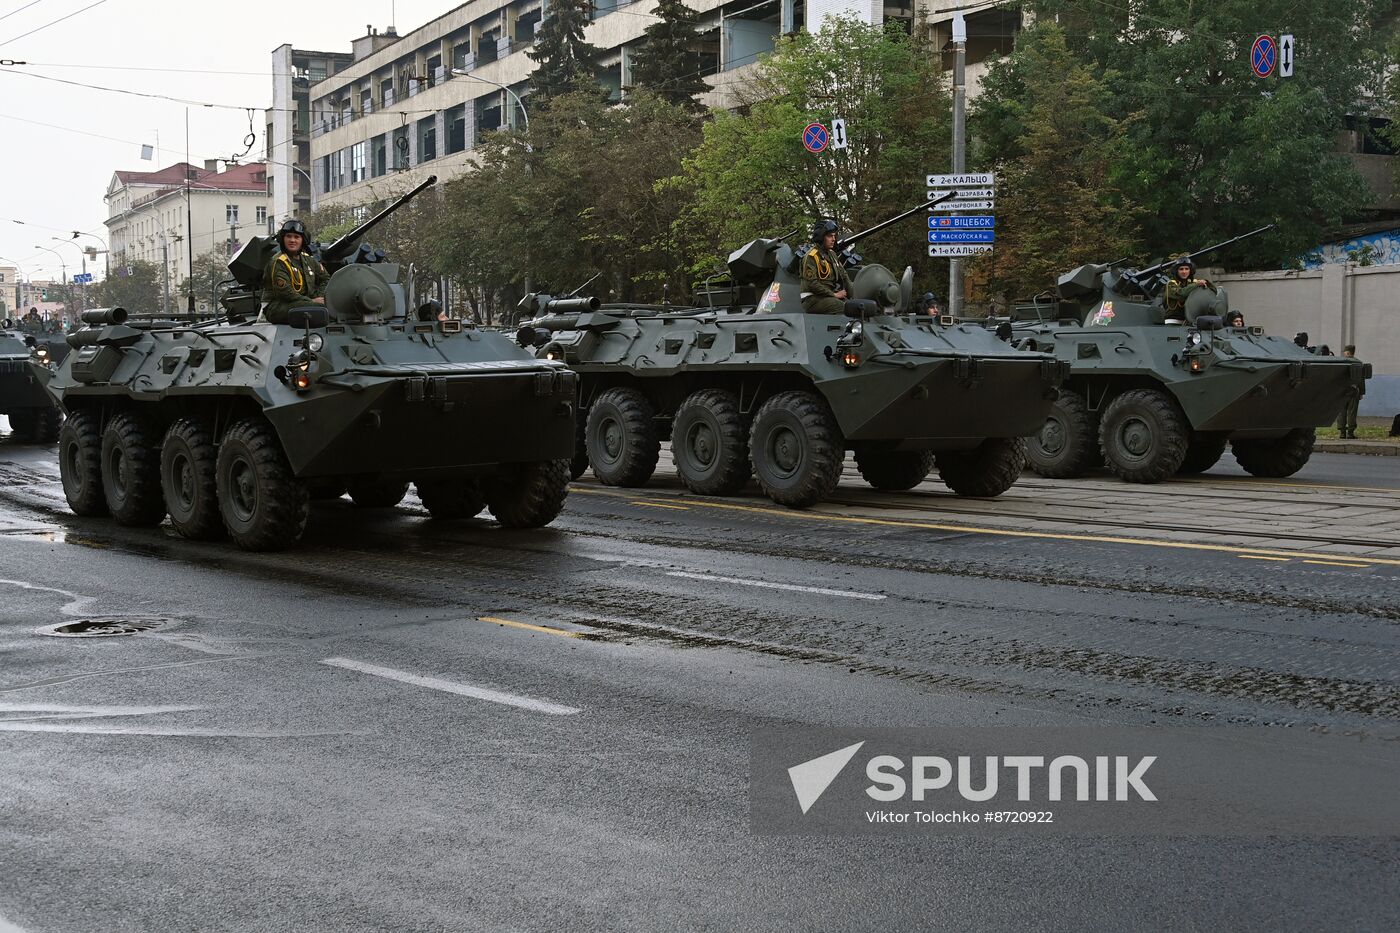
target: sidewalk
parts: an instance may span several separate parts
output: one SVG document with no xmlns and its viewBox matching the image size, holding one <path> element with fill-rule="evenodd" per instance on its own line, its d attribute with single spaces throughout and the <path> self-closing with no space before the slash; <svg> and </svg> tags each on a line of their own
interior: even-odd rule
<svg viewBox="0 0 1400 933">
<path fill-rule="evenodd" d="M 1365 439 L 1347 440 L 1318 438 L 1314 447 L 1314 452 L 1394 456 L 1400 456 L 1400 439 L 1370 440 Z"/>
</svg>

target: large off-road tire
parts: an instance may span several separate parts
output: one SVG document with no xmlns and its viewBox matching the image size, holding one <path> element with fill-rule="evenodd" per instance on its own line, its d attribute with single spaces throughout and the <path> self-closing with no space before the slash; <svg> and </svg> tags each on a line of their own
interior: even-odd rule
<svg viewBox="0 0 1400 933">
<path fill-rule="evenodd" d="M 161 488 L 160 467 L 160 437 L 143 416 L 134 412 L 126 411 L 115 415 L 108 423 L 102 434 L 101 449 L 101 476 L 104 495 L 109 512 L 120 524 L 138 527 L 150 527 L 159 524 L 165 516 L 166 510 Z"/>
<path fill-rule="evenodd" d="M 570 465 L 570 474 L 571 480 L 578 480 L 588 469 L 590 464 L 588 456 L 587 443 L 587 415 L 581 412 L 576 416 L 576 432 L 574 453 Z"/>
<path fill-rule="evenodd" d="M 483 483 L 484 496 L 491 513 L 502 526 L 509 528 L 536 528 L 549 524 L 561 511 L 569 489 L 569 459 L 561 459 L 513 465 Z"/>
<path fill-rule="evenodd" d="M 855 462 L 862 477 L 874 488 L 886 491 L 904 491 L 914 488 L 928 476 L 934 465 L 934 454 L 930 451 L 890 451 L 862 449 L 858 447 L 855 451 Z"/>
<path fill-rule="evenodd" d="M 1031 470 L 1041 476 L 1049 478 L 1072 478 L 1081 476 L 1101 462 L 1096 420 L 1082 397 L 1077 393 L 1067 389 L 1061 389 L 1044 426 L 1038 434 L 1026 439 L 1026 460 Z"/>
<path fill-rule="evenodd" d="M 586 444 L 587 456 L 596 477 L 605 485 L 628 487 L 644 485 L 654 472 L 659 456 L 660 443 L 654 420 L 654 407 L 642 392 L 629 388 L 613 388 L 602 393 L 589 410 L 586 428 Z"/>
<path fill-rule="evenodd" d="M 182 537 L 198 540 L 209 540 L 223 537 L 225 532 L 217 495 L 216 470 L 218 450 L 212 431 L 200 419 L 184 418 L 174 422 L 166 432 L 161 449 L 159 467 L 162 497 L 173 527 Z"/>
<path fill-rule="evenodd" d="M 1256 477 L 1281 478 L 1293 475 L 1307 463 L 1313 450 L 1315 442 L 1315 428 L 1296 428 L 1279 438 L 1267 440 L 1236 440 L 1231 445 L 1234 456 L 1241 467 Z"/>
<path fill-rule="evenodd" d="M 844 441 L 838 423 L 826 402 L 814 393 L 803 391 L 787 391 L 774 396 L 764 403 L 755 416 L 750 433 L 750 456 L 756 478 L 766 494 L 775 502 L 795 508 L 804 508 L 828 498 L 838 485 L 844 461 Z"/>
<path fill-rule="evenodd" d="M 358 508 L 390 508 L 399 504 L 406 495 L 409 485 L 407 481 L 395 481 L 374 477 L 358 476 L 349 478 L 346 484 L 350 497 Z"/>
<path fill-rule="evenodd" d="M 721 496 L 734 494 L 744 488 L 752 473 L 748 447 L 748 426 L 735 396 L 730 392 L 718 389 L 696 391 L 685 399 L 674 415 L 672 433 L 672 452 L 678 474 L 685 487 L 698 494 Z"/>
<path fill-rule="evenodd" d="M 486 504 L 480 481 L 474 478 L 425 480 L 415 484 L 417 495 L 433 519 L 446 520 L 456 520 L 474 517 L 484 509 Z"/>
<path fill-rule="evenodd" d="M 37 410 L 30 436 L 35 443 L 47 444 L 55 443 L 58 439 L 63 421 L 63 413 L 56 406 Z"/>
<path fill-rule="evenodd" d="M 1217 463 L 1223 454 L 1228 442 L 1228 432 L 1214 432 L 1192 431 L 1184 459 L 1177 471 L 1177 475 L 1191 475 L 1204 473 Z"/>
<path fill-rule="evenodd" d="M 60 474 L 66 500 L 75 515 L 88 517 L 106 515 L 108 511 L 101 476 L 101 453 L 102 437 L 97 416 L 93 412 L 79 411 L 68 417 L 61 428 L 58 447 Z"/>
<path fill-rule="evenodd" d="M 19 441 L 26 442 L 32 439 L 35 428 L 37 409 L 18 409 L 11 411 L 8 415 L 12 438 Z"/>
<path fill-rule="evenodd" d="M 220 444 L 216 465 L 216 484 L 221 515 L 231 537 L 244 550 L 267 551 L 283 549 L 296 543 L 304 532 L 309 514 L 309 494 L 305 483 L 295 477 L 272 427 L 261 419 L 236 422 L 226 432 Z"/>
<path fill-rule="evenodd" d="M 972 497 L 997 497 L 1011 487 L 1024 470 L 1026 462 L 1025 439 L 1017 438 L 987 438 L 972 450 L 937 453 L 935 460 L 940 479 L 957 495 Z"/>
<path fill-rule="evenodd" d="M 1190 428 L 1177 403 L 1166 393 L 1153 389 L 1137 389 L 1122 393 L 1106 407 L 1100 427 L 1100 444 L 1107 468 L 1126 482 L 1157 483 L 1174 476 L 1185 458 L 1190 436 Z"/>
</svg>

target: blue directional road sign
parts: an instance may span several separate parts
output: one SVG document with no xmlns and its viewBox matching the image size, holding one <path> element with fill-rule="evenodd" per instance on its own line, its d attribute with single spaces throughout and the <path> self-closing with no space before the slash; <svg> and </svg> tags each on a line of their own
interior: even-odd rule
<svg viewBox="0 0 1400 933">
<path fill-rule="evenodd" d="M 87 284 L 92 282 L 93 277 L 92 273 L 81 273 L 73 275 L 73 280 L 74 284 Z"/>
<path fill-rule="evenodd" d="M 995 217 L 990 215 L 979 215 L 975 216 L 929 216 L 928 225 L 930 229 L 991 229 L 995 227 Z"/>
<path fill-rule="evenodd" d="M 928 242 L 933 243 L 994 243 L 996 233 L 992 230 L 929 230 L 928 235 Z"/>
</svg>

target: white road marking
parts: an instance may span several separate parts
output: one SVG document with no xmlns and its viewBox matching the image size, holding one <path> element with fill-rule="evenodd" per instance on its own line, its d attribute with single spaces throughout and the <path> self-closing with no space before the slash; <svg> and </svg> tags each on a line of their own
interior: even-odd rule
<svg viewBox="0 0 1400 933">
<path fill-rule="evenodd" d="M 84 596 L 65 590 L 32 584 L 25 581 L 6 579 L 0 579 L 0 584 L 9 585 L 29 590 L 59 594 L 68 597 L 70 601 L 61 608 L 63 612 L 69 614 L 78 614 L 84 612 L 87 605 L 97 600 L 97 596 Z"/>
<path fill-rule="evenodd" d="M 678 571 L 667 571 L 665 575 L 681 578 L 782 590 L 873 601 L 883 600 L 887 598 L 884 594 L 872 594 L 780 583 Z"/>
<path fill-rule="evenodd" d="M 383 667 L 351 659 L 337 657 L 321 660 L 321 664 L 355 671 L 418 686 L 463 696 L 553 715 L 569 715 L 580 713 L 581 709 L 538 699 L 470 685 L 457 683 Z"/>
<path fill-rule="evenodd" d="M 0 916 L 0 933 L 27 933 L 23 928 L 7 920 L 2 916 Z"/>
</svg>

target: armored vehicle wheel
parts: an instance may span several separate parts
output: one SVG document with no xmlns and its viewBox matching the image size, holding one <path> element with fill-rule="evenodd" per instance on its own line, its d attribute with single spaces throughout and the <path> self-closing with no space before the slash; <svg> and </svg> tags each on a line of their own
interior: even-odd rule
<svg viewBox="0 0 1400 933">
<path fill-rule="evenodd" d="M 1038 475 L 1049 478 L 1071 478 L 1081 476 L 1100 461 L 1099 440 L 1094 418 L 1082 397 L 1073 391 L 1061 389 L 1044 426 L 1038 434 L 1026 439 L 1026 457 L 1029 467 Z"/>
<path fill-rule="evenodd" d="M 1177 471 L 1178 475 L 1187 475 L 1203 473 L 1216 464 L 1223 454 L 1228 442 L 1228 434 L 1223 432 L 1208 432 L 1192 431 L 1185 457 Z"/>
<path fill-rule="evenodd" d="M 755 475 L 764 491 L 775 502 L 795 508 L 807 507 L 829 497 L 837 487 L 844 462 L 844 443 L 839 426 L 825 401 L 810 391 L 787 391 L 770 398 L 756 413 L 750 434 L 750 454 Z"/>
<path fill-rule="evenodd" d="M 864 450 L 857 448 L 855 452 L 856 465 L 862 477 L 874 488 L 887 491 L 903 491 L 911 489 L 923 481 L 929 475 L 934 463 L 934 454 L 930 451 L 892 451 Z"/>
<path fill-rule="evenodd" d="M 216 484 L 217 448 L 211 431 L 199 420 L 187 418 L 175 421 L 166 432 L 160 454 L 160 483 L 165 506 L 174 528 L 182 537 L 199 540 L 217 539 L 224 536 L 225 530 L 219 508 Z"/>
<path fill-rule="evenodd" d="M 348 492 L 355 505 L 361 508 L 389 508 L 398 505 L 407 494 L 409 484 L 405 481 L 392 481 L 374 477 L 353 477 L 347 481 Z"/>
<path fill-rule="evenodd" d="M 675 414 L 672 431 L 672 452 L 680 479 L 692 492 L 705 495 L 732 495 L 747 485 L 752 472 L 747 442 L 747 428 L 737 398 L 726 390 L 711 389 L 696 392 L 686 398 Z"/>
<path fill-rule="evenodd" d="M 121 525 L 147 527 L 159 524 L 165 516 L 166 510 L 161 489 L 159 438 L 143 417 L 133 412 L 121 412 L 111 419 L 102 434 L 101 449 L 101 477 L 104 496 L 110 513 Z"/>
<path fill-rule="evenodd" d="M 596 477 L 606 485 L 627 487 L 644 485 L 652 475 L 658 461 L 660 444 L 654 422 L 654 408 L 644 394 L 634 389 L 614 387 L 601 394 L 590 409 L 586 427 L 587 455 Z"/>
<path fill-rule="evenodd" d="M 501 525 L 508 528 L 537 528 L 548 524 L 559 514 L 567 497 L 569 485 L 569 459 L 560 459 L 522 464 L 514 464 L 483 484 L 485 499 L 492 514 Z"/>
<path fill-rule="evenodd" d="M 460 479 L 438 480 L 419 482 L 415 484 L 417 495 L 433 519 L 450 520 L 470 518 L 479 514 L 486 505 L 480 482 L 476 479 Z"/>
<path fill-rule="evenodd" d="M 9 413 L 8 417 L 12 437 L 21 441 L 28 441 L 32 439 L 34 432 L 37 412 L 33 409 L 19 409 Z"/>
<path fill-rule="evenodd" d="M 1126 391 L 1113 400 L 1105 410 L 1100 428 L 1100 443 L 1108 469 L 1126 481 L 1141 483 L 1158 483 L 1175 474 L 1185 458 L 1190 434 L 1189 427 L 1175 400 L 1155 388 Z"/>
<path fill-rule="evenodd" d="M 96 516 L 108 514 L 101 476 L 101 457 L 102 436 L 98 427 L 98 420 L 94 412 L 78 411 L 68 418 L 61 428 L 58 447 L 60 474 L 65 496 L 71 510 L 78 516 Z"/>
<path fill-rule="evenodd" d="M 587 416 L 580 414 L 576 419 L 576 437 L 575 450 L 570 466 L 570 476 L 572 480 L 576 480 L 586 472 L 589 466 L 586 436 Z"/>
<path fill-rule="evenodd" d="M 996 497 L 1011 487 L 1023 471 L 1026 462 L 1025 441 L 1019 438 L 987 438 L 973 450 L 938 453 L 935 459 L 940 479 L 959 496 L 982 497 Z"/>
<path fill-rule="evenodd" d="M 1237 440 L 1232 443 L 1232 451 L 1240 466 L 1254 476 L 1276 478 L 1291 476 L 1304 466 L 1310 458 L 1315 442 L 1315 428 L 1296 428 L 1279 438 L 1267 440 Z"/>
<path fill-rule="evenodd" d="M 216 480 L 220 511 L 230 535 L 238 546 L 246 550 L 267 551 L 285 548 L 297 542 L 304 532 L 309 514 L 309 495 L 305 484 L 294 476 L 272 427 L 261 420 L 244 420 L 231 425 L 220 443 L 216 467 Z"/>
<path fill-rule="evenodd" d="M 55 443 L 59 436 L 63 420 L 62 412 L 55 408 L 46 408 L 37 412 L 31 436 L 35 442 L 45 444 Z"/>
</svg>

